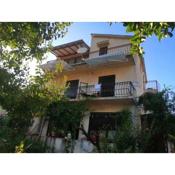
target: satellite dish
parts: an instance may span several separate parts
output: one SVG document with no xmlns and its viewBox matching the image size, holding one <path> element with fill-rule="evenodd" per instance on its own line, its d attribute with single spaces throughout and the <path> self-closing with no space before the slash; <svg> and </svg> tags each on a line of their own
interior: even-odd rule
<svg viewBox="0 0 175 175">
<path fill-rule="evenodd" d="M 77 48 L 77 53 L 81 54 L 86 53 L 88 49 L 86 47 L 82 47 L 78 49 Z"/>
</svg>

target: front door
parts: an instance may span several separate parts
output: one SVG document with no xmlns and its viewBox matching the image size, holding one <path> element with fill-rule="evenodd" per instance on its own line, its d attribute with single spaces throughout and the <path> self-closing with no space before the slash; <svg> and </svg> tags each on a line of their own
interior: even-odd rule
<svg viewBox="0 0 175 175">
<path fill-rule="evenodd" d="M 115 82 L 115 75 L 111 75 L 107 76 L 103 76 L 99 77 L 99 84 L 101 84 L 101 96 L 103 97 L 114 96 Z"/>
<path fill-rule="evenodd" d="M 67 82 L 68 86 L 68 88 L 66 92 L 66 96 L 70 98 L 76 98 L 78 89 L 79 81 L 80 80 L 72 80 Z"/>
</svg>

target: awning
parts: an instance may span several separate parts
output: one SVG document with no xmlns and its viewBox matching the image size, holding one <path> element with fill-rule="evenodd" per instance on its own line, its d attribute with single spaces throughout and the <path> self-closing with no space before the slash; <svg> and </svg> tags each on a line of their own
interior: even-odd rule
<svg viewBox="0 0 175 175">
<path fill-rule="evenodd" d="M 88 53 L 90 48 L 89 47 L 83 40 L 79 40 L 75 41 L 68 43 L 57 46 L 52 48 L 52 53 L 58 57 L 62 58 L 63 57 L 67 57 L 75 55 L 75 56 L 80 54 L 77 53 L 77 50 L 82 47 L 88 48 L 87 49 L 87 53 Z"/>
</svg>

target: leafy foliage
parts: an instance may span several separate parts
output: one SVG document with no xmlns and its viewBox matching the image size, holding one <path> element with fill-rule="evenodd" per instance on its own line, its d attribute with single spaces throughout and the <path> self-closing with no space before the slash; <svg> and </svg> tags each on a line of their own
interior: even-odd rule
<svg viewBox="0 0 175 175">
<path fill-rule="evenodd" d="M 128 110 L 122 110 L 117 116 L 117 120 L 118 126 L 115 131 L 115 136 L 111 144 L 107 138 L 104 137 L 100 139 L 100 142 L 101 152 L 105 152 L 128 153 L 137 152 L 137 131 L 132 121 L 132 116 L 130 111 Z"/>
<path fill-rule="evenodd" d="M 32 123 L 32 119 L 35 117 L 43 117 L 47 113 L 50 117 L 50 119 L 55 127 L 65 131 L 65 133 L 71 132 L 74 139 L 76 130 L 79 126 L 79 123 L 82 118 L 85 108 L 82 104 L 77 103 L 76 105 L 63 100 L 61 101 L 65 87 L 64 82 L 61 87 L 57 84 L 56 79 L 57 72 L 45 72 L 45 75 L 39 71 L 37 75 L 28 81 L 26 78 L 25 74 L 27 70 L 26 62 L 35 59 L 39 62 L 43 60 L 46 52 L 50 50 L 53 39 L 57 39 L 64 36 L 66 30 L 70 23 L 52 23 L 47 22 L 43 23 L 39 22 L 31 23 L 0 23 L 0 104 L 7 112 L 7 116 L 0 121 L 0 152 L 21 152 L 26 151 L 26 145 L 30 145 L 28 142 L 33 143 L 32 145 L 41 145 L 36 148 L 33 151 L 37 152 L 42 144 L 31 141 L 26 141 L 26 136 L 28 128 Z M 144 136 L 141 142 L 144 151 L 155 151 L 159 152 L 166 151 L 165 146 L 167 140 L 171 137 L 171 141 L 174 137 L 174 119 L 172 113 L 175 109 L 175 96 L 171 93 L 167 91 L 156 95 L 148 94 L 141 98 L 140 103 L 144 105 L 145 110 L 152 111 L 151 117 L 153 118 L 151 129 L 147 132 L 143 132 Z M 141 48 L 140 45 L 148 36 L 156 35 L 160 40 L 166 37 L 172 37 L 174 29 L 175 23 L 170 23 L 164 22 L 158 23 L 154 22 L 130 23 L 124 22 L 123 24 L 126 28 L 127 32 L 134 32 L 134 36 L 131 40 L 132 46 L 131 52 L 143 54 L 142 46 Z M 122 120 L 123 126 L 117 130 L 118 136 L 116 139 L 118 145 L 115 149 L 116 152 L 131 152 L 135 150 L 135 136 L 129 120 L 123 121 Z M 32 147 L 29 147 L 28 151 L 32 153 Z M 61 71 L 61 64 L 56 71 Z M 125 116 L 129 116 L 129 114 L 125 113 Z"/>
<path fill-rule="evenodd" d="M 115 152 L 123 153 L 130 152 L 136 152 L 136 137 L 137 135 L 136 130 L 132 121 L 132 115 L 130 111 L 127 110 L 123 110 L 118 117 L 119 126 L 116 131 L 115 144 Z"/>
<path fill-rule="evenodd" d="M 45 144 L 45 143 L 40 140 L 36 139 L 30 139 L 28 138 L 20 142 L 20 144 L 16 146 L 15 153 L 46 153 L 48 148 Z"/>
<path fill-rule="evenodd" d="M 157 36 L 158 39 L 161 40 L 164 38 L 168 37 L 172 37 L 173 36 L 173 32 L 175 27 L 175 23 L 173 22 L 125 22 L 124 21 L 123 26 L 126 27 L 126 32 L 133 32 L 134 34 L 134 35 L 131 39 L 132 46 L 131 51 L 131 53 L 136 54 L 134 53 L 138 53 L 141 55 L 144 53 L 143 48 L 139 45 L 145 41 L 147 37 L 149 37 L 153 35 Z"/>
<path fill-rule="evenodd" d="M 7 111 L 7 115 L 5 118 L 5 122 L 3 121 L 0 129 L 1 141 L 0 148 L 1 146 L 4 148 L 4 152 L 15 152 L 15 146 L 18 145 L 17 151 L 21 150 L 21 141 L 25 140 L 28 129 L 31 126 L 33 117 L 41 117 L 45 116 L 46 109 L 48 105 L 52 102 L 61 98 L 65 89 L 64 82 L 60 88 L 55 80 L 55 77 L 58 72 L 58 69 L 54 72 L 47 72 L 43 73 L 38 69 L 36 76 L 31 78 L 32 79 L 27 79 L 28 73 L 27 63 L 34 59 L 40 62 L 44 59 L 45 54 L 50 50 L 52 41 L 59 38 L 64 36 L 70 23 L 66 22 L 61 23 L 49 22 L 17 22 L 13 23 L 11 22 L 9 23 L 0 23 L 0 105 Z M 61 64 L 57 67 L 61 72 Z"/>
<path fill-rule="evenodd" d="M 8 126 L 9 118 L 6 116 L 2 118 L 0 118 L 0 152 L 3 153 L 11 153 L 15 152 L 15 148 L 17 144 L 18 145 L 24 137 L 24 134 L 23 133 L 17 134 L 16 133 L 13 128 L 12 128 Z"/>
<path fill-rule="evenodd" d="M 15 151 L 17 153 L 24 153 L 24 144 L 22 140 L 19 145 L 20 146 L 16 146 Z"/>
<path fill-rule="evenodd" d="M 169 90 L 170 89 L 166 89 L 160 92 L 154 93 L 148 92 L 141 96 L 139 100 L 139 104 L 144 108 L 145 112 L 147 112 L 146 117 L 149 117 L 150 123 L 147 128 L 142 128 L 142 130 L 135 128 L 133 124 L 131 119 L 132 117 L 130 112 L 126 110 L 122 111 L 121 112 L 117 119 L 118 127 L 116 128 L 116 132 L 115 139 L 111 142 L 109 142 L 108 138 L 104 137 L 100 138 L 98 146 L 101 146 L 96 151 L 105 152 L 131 153 L 135 152 L 152 153 L 160 153 L 167 152 L 167 146 L 168 140 L 175 144 L 175 115 L 174 111 L 175 107 L 175 93 Z"/>
<path fill-rule="evenodd" d="M 167 142 L 169 139 L 169 135 L 174 136 L 175 134 L 175 117 L 174 112 L 172 106 L 174 107 L 174 96 L 172 99 L 172 93 L 170 90 L 166 89 L 161 92 L 157 93 L 145 93 L 142 97 L 141 95 L 139 103 L 142 104 L 145 110 L 150 112 L 150 113 L 146 115 L 151 119 L 151 123 L 150 127 L 145 130 L 142 131 L 143 136 L 148 140 L 144 140 L 144 147 L 143 151 L 146 152 L 167 152 Z M 170 95 L 171 93 L 171 97 L 170 99 Z"/>
<path fill-rule="evenodd" d="M 76 137 L 76 133 L 80 126 L 80 123 L 82 119 L 84 116 L 85 111 L 87 110 L 86 105 L 87 104 L 83 101 L 77 102 L 73 102 L 65 100 L 61 100 L 61 101 L 54 102 L 49 105 L 47 111 L 47 116 L 49 117 L 50 127 L 50 132 L 54 131 L 55 133 L 59 133 L 61 129 L 62 132 L 63 130 L 63 135 L 65 136 L 70 132 L 73 139 L 77 138 Z"/>
<path fill-rule="evenodd" d="M 7 111 L 7 115 L 1 125 L 0 130 L 0 138 L 2 138 L 0 144 L 1 150 L 4 152 L 15 152 L 16 145 L 18 145 L 17 151 L 20 146 L 21 141 L 25 140 L 29 128 L 32 124 L 33 118 L 40 117 L 44 117 L 46 113 L 46 110 L 49 104 L 56 100 L 60 100 L 64 93 L 65 88 L 64 87 L 64 82 L 61 87 L 55 84 L 50 83 L 50 81 L 54 81 L 55 76 L 60 70 L 46 73 L 37 75 L 30 81 L 28 85 L 23 86 L 23 80 L 15 77 L 14 73 L 11 73 L 4 69 L 0 69 L 0 72 L 3 76 L 0 77 L 1 81 L 0 92 L 0 105 Z"/>
<path fill-rule="evenodd" d="M 50 22 L 14 22 L 16 23 L 11 22 L 5 23 L 1 22 L 0 25 L 0 45 L 1 53 L 0 51 L 1 62 L 3 63 L 4 67 L 13 68 L 17 72 L 18 72 L 24 61 L 36 59 L 38 61 L 44 60 L 43 59 L 43 57 L 46 52 L 50 49 L 51 43 L 53 39 L 58 39 L 59 37 L 63 37 L 66 32 L 67 27 L 71 24 L 67 22 L 60 23 Z"/>
</svg>

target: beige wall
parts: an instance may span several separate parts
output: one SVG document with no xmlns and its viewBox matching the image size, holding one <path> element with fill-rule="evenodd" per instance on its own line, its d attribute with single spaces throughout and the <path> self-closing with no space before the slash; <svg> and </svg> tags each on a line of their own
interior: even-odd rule
<svg viewBox="0 0 175 175">
<path fill-rule="evenodd" d="M 90 84 L 93 84 L 98 83 L 98 77 L 102 76 L 113 75 L 113 73 L 116 77 L 116 82 L 119 81 L 131 81 L 135 80 L 134 69 L 134 67 L 132 66 L 117 67 L 101 66 L 97 66 L 99 67 L 95 67 L 92 69 L 87 70 L 89 71 L 73 72 L 72 72 L 65 74 L 67 76 L 68 80 L 71 80 L 78 79 L 82 82 L 86 82 Z"/>
<path fill-rule="evenodd" d="M 142 58 L 137 55 L 134 56 L 135 66 L 128 67 L 128 70 L 126 70 L 126 67 L 121 67 L 121 69 L 117 69 L 121 71 L 119 74 L 116 68 L 116 77 L 117 77 L 122 81 L 135 81 L 135 85 L 137 90 L 137 94 L 140 96 L 144 91 L 145 87 L 144 88 L 144 83 L 146 79 L 146 73 L 144 69 L 143 61 L 141 61 Z M 127 44 L 131 44 L 130 43 L 129 39 L 112 37 L 96 36 L 92 36 L 91 42 L 90 57 L 90 58 L 97 57 L 99 54 L 99 48 L 98 43 L 105 41 L 108 41 L 109 43 L 108 48 L 118 47 L 119 46 Z M 124 47 L 111 49 L 112 50 L 108 50 L 108 53 L 111 54 L 115 53 L 116 51 L 127 50 L 128 50 L 128 47 L 130 48 L 130 46 Z M 96 51 L 98 52 L 95 52 Z"/>
<path fill-rule="evenodd" d="M 139 74 L 139 70 L 136 70 L 136 69 L 135 65 L 131 64 L 119 65 L 113 63 L 112 65 L 103 65 L 84 69 L 80 70 L 75 70 L 67 72 L 64 73 L 64 75 L 67 79 L 68 80 L 77 80 L 78 78 L 79 82 L 89 83 L 87 84 L 92 85 L 93 85 L 97 83 L 100 76 L 115 75 L 116 80 L 115 81 L 115 82 L 119 82 L 128 81 L 136 82 L 135 84 L 137 85 L 141 80 L 140 81 L 141 77 L 136 75 Z M 140 85 L 138 86 L 137 86 L 139 93 L 140 94 L 142 86 Z M 59 81 L 62 76 L 59 76 L 58 78 L 58 82 Z"/>
<path fill-rule="evenodd" d="M 127 109 L 132 112 L 133 120 L 134 123 L 136 123 L 138 117 L 136 117 L 137 111 L 136 107 L 133 102 L 132 100 L 128 100 L 124 99 L 126 100 L 95 100 L 90 100 L 87 104 L 89 111 L 89 113 L 88 111 L 83 119 L 82 123 L 84 127 L 85 130 L 88 131 L 89 125 L 90 112 L 119 112 L 125 109 Z M 80 139 L 82 135 L 80 132 Z"/>
<path fill-rule="evenodd" d="M 68 80 L 74 80 L 78 79 L 80 83 L 81 82 L 84 82 L 90 84 L 94 84 L 98 83 L 98 78 L 101 76 L 113 75 L 114 74 L 116 78 L 116 82 L 128 81 L 132 81 L 137 91 L 137 95 L 140 96 L 144 91 L 144 77 L 146 77 L 146 73 L 144 72 L 144 68 L 141 59 L 138 55 L 134 55 L 134 60 L 135 64 L 130 62 L 126 63 L 113 62 L 108 64 L 95 66 L 94 67 L 86 65 L 83 66 L 83 65 L 75 67 L 73 70 L 64 72 L 61 76 L 58 76 L 58 82 L 62 76 L 63 78 L 63 74 L 67 79 Z M 97 36 L 99 37 L 93 36 L 91 42 L 91 46 L 90 53 L 94 51 L 98 51 L 99 50 L 97 43 L 104 41 L 108 41 L 109 43 L 108 48 L 109 46 L 109 48 L 126 44 L 130 43 L 129 39 L 122 38 L 102 37 Z M 113 50 L 109 50 L 108 54 L 109 53 L 112 52 L 117 51 L 117 49 L 121 49 L 123 48 L 118 48 Z M 98 55 L 98 53 L 99 52 L 90 54 L 90 57 L 94 57 L 94 55 Z M 61 80 L 60 83 L 61 85 Z"/>
<path fill-rule="evenodd" d="M 132 114 L 132 120 L 134 124 L 134 126 L 139 127 L 141 126 L 140 120 L 139 116 L 140 116 L 138 112 L 139 112 L 137 107 L 132 99 L 118 99 L 114 100 L 92 100 L 87 103 L 89 111 L 84 118 L 83 121 L 84 128 L 88 131 L 89 125 L 90 112 L 121 112 L 123 110 L 129 110 Z"/>
<path fill-rule="evenodd" d="M 97 50 L 99 50 L 98 43 L 104 41 L 109 41 L 109 43 L 108 48 L 120 46 L 126 44 L 130 44 L 130 41 L 127 39 L 112 38 L 110 37 L 92 37 L 91 41 L 91 45 L 90 52 L 99 51 Z M 96 53 L 92 53 L 91 52 L 90 57 L 94 57 L 99 55 L 99 53 L 97 52 Z M 108 53 L 114 53 L 115 51 L 115 49 L 111 49 L 113 50 L 109 50 Z"/>
<path fill-rule="evenodd" d="M 137 55 L 134 55 L 135 67 L 135 77 L 137 80 L 136 84 L 135 84 L 137 91 L 138 96 L 142 95 L 145 89 L 145 83 L 146 71 L 145 73 L 141 58 Z"/>
<path fill-rule="evenodd" d="M 102 76 L 113 75 L 113 73 L 116 77 L 116 82 L 128 81 L 132 81 L 137 90 L 137 95 L 140 96 L 144 91 L 144 77 L 146 77 L 146 73 L 144 72 L 144 68 L 141 59 L 138 55 L 134 55 L 134 60 L 135 64 L 128 63 L 124 64 L 118 62 L 118 63 L 113 62 L 108 64 L 95 66 L 94 67 L 86 65 L 77 67 L 70 71 L 66 71 L 65 73 L 60 76 L 58 76 L 58 81 L 64 74 L 68 81 L 69 80 L 74 80 L 78 79 L 80 82 L 84 82 L 90 84 L 94 84 L 98 83 L 98 77 Z M 110 37 L 102 36 L 92 36 L 90 50 L 90 58 L 95 57 L 93 56 L 97 56 L 100 54 L 98 52 L 92 53 L 95 51 L 99 51 L 98 43 L 104 41 L 108 41 L 109 45 L 108 46 L 109 48 L 123 45 L 128 44 L 130 43 L 129 39 L 123 38 Z M 118 48 L 107 51 L 109 54 L 123 49 L 124 48 Z M 61 84 L 62 81 L 58 82 Z"/>
<path fill-rule="evenodd" d="M 93 112 L 118 112 L 124 109 L 130 109 L 134 104 L 133 102 L 125 99 L 126 100 L 121 100 L 122 99 L 118 100 L 92 100 L 88 102 L 88 106 L 90 111 Z"/>
</svg>

